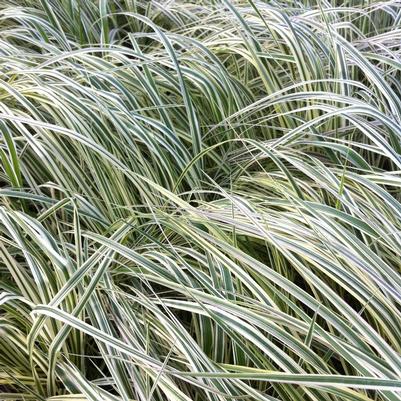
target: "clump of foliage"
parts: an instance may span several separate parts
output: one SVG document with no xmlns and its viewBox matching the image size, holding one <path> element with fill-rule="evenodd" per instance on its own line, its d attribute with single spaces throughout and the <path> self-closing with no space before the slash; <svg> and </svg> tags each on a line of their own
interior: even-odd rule
<svg viewBox="0 0 401 401">
<path fill-rule="evenodd" d="M 399 1 L 220 0 L 176 1 L 98 0 L 2 0 L 0 8 L 0 400 L 217 401 L 394 401 L 401 400 L 401 82 L 401 5 Z"/>
</svg>

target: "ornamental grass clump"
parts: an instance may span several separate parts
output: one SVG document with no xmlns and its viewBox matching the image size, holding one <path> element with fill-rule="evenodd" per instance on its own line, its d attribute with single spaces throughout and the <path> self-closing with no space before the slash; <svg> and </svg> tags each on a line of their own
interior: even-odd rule
<svg viewBox="0 0 401 401">
<path fill-rule="evenodd" d="M 81 401 L 401 401 L 401 2 L 395 1 L 195 0 L 191 1 L 83 0 L 2 0 L 0 6 L 0 400 Z"/>
</svg>

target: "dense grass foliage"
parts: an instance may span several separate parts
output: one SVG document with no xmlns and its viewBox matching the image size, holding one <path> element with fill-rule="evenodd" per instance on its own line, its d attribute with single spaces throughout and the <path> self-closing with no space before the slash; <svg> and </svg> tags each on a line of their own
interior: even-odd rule
<svg viewBox="0 0 401 401">
<path fill-rule="evenodd" d="M 0 5 L 0 400 L 217 401 L 394 401 L 401 400 L 401 7 L 400 1 L 218 0 L 1 0 Z"/>
</svg>

